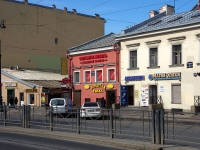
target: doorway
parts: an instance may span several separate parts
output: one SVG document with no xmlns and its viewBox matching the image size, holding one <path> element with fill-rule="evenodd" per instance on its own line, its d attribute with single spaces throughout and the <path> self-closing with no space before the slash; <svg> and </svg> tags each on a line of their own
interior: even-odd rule
<svg viewBox="0 0 200 150">
<path fill-rule="evenodd" d="M 20 96 L 19 94 L 20 97 L 19 98 L 20 102 L 19 100 L 20 104 L 19 102 L 20 106 L 23 106 L 24 104 L 24 93 L 20 93 Z"/>
<path fill-rule="evenodd" d="M 10 103 L 10 99 L 13 98 L 13 100 L 14 100 L 15 97 L 15 92 L 14 92 L 14 89 L 7 89 L 7 104 L 9 104 Z M 14 102 L 14 101 L 13 101 Z"/>
<path fill-rule="evenodd" d="M 149 85 L 149 104 L 157 104 L 157 85 Z"/>
<path fill-rule="evenodd" d="M 112 108 L 112 104 L 114 104 L 115 103 L 116 91 L 106 91 L 106 107 L 108 108 Z"/>
<path fill-rule="evenodd" d="M 134 92 L 133 94 L 134 90 L 134 86 L 132 85 L 133 86 L 128 86 L 128 90 L 127 88 L 128 94 L 128 105 L 134 105 Z"/>
</svg>

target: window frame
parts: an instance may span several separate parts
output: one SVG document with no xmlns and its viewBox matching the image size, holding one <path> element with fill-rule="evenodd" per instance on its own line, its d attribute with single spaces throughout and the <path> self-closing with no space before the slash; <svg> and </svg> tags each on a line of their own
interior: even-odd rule
<svg viewBox="0 0 200 150">
<path fill-rule="evenodd" d="M 83 80 L 85 84 L 86 83 L 91 83 L 91 70 L 84 70 Z M 86 80 L 86 72 L 90 72 L 90 81 L 88 82 Z"/>
<path fill-rule="evenodd" d="M 132 69 L 137 68 L 138 64 L 138 55 L 137 57 L 138 53 L 137 55 L 137 50 L 133 50 L 129 51 L 129 65 L 130 69 Z M 132 52 L 136 52 L 136 66 L 132 67 L 132 59 L 131 54 Z M 134 59 L 134 58 L 133 57 L 133 59 Z"/>
<path fill-rule="evenodd" d="M 104 81 L 103 78 L 103 69 L 96 69 L 95 72 L 95 82 L 98 83 L 102 83 Z M 97 73 L 98 71 L 102 71 L 102 81 L 98 81 L 97 79 L 98 75 Z"/>
<path fill-rule="evenodd" d="M 73 83 L 76 84 L 80 84 L 80 71 L 74 71 L 73 74 Z M 76 77 L 75 74 L 75 73 L 79 73 L 79 82 L 76 82 L 76 78 L 74 77 Z"/>
<path fill-rule="evenodd" d="M 111 82 L 116 81 L 116 68 L 107 68 L 107 82 Z M 115 74 L 114 76 L 114 80 L 109 80 L 109 76 L 110 78 L 109 74 L 109 70 L 114 70 Z"/>
<path fill-rule="evenodd" d="M 154 67 L 158 66 L 158 47 L 150 47 L 149 50 L 149 67 Z M 156 56 L 156 60 L 154 58 L 154 61 L 156 61 L 155 64 L 154 65 L 150 65 L 153 64 L 151 62 L 152 54 L 154 57 L 155 55 L 153 54 L 152 53 L 152 49 L 153 50 L 156 49 Z"/>
<path fill-rule="evenodd" d="M 172 65 L 181 65 L 182 63 L 182 44 L 175 44 L 177 45 L 172 45 Z M 180 54 L 179 58 L 177 58 L 177 63 L 175 63 L 175 59 L 174 48 L 175 46 L 179 46 L 180 45 L 181 46 L 181 50 L 177 52 L 181 53 Z M 179 64 L 178 62 L 179 59 Z"/>
</svg>

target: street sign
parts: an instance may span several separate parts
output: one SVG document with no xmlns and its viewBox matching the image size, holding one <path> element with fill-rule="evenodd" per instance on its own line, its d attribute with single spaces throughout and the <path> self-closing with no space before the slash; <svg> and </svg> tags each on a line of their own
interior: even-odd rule
<svg viewBox="0 0 200 150">
<path fill-rule="evenodd" d="M 193 62 L 187 62 L 187 68 L 193 68 Z"/>
<path fill-rule="evenodd" d="M 69 83 L 70 81 L 70 79 L 68 78 L 63 78 L 62 81 L 62 83 Z"/>
</svg>

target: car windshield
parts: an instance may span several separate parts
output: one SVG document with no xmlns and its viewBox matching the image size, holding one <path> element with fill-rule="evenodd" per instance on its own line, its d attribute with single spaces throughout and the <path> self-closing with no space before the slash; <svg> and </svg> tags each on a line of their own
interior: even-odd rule
<svg viewBox="0 0 200 150">
<path fill-rule="evenodd" d="M 84 103 L 84 107 L 98 107 L 97 103 Z"/>
<path fill-rule="evenodd" d="M 59 106 L 64 105 L 64 100 L 55 99 L 57 100 L 52 100 L 51 103 L 51 105 L 54 105 Z"/>
</svg>

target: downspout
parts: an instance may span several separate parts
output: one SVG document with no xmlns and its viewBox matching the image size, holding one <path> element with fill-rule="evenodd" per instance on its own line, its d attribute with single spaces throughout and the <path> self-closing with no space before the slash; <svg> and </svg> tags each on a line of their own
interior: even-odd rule
<svg viewBox="0 0 200 150">
<path fill-rule="evenodd" d="M 70 88 L 71 86 L 71 95 L 70 95 L 72 99 L 72 91 L 73 87 L 72 74 L 72 62 L 71 64 L 72 60 L 72 57 L 69 56 L 71 55 L 66 53 L 66 55 L 68 59 L 68 78 L 70 79 L 69 86 Z"/>
</svg>

